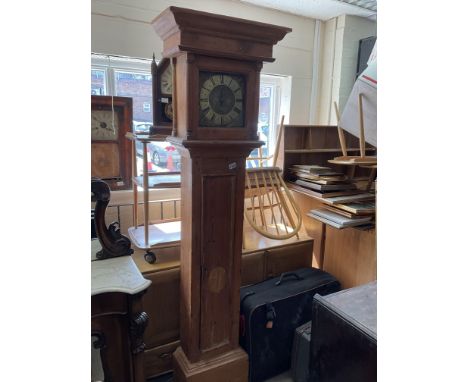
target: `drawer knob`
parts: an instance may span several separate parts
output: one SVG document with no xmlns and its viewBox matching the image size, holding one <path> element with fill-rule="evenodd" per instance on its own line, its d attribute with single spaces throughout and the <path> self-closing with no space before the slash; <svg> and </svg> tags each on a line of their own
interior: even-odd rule
<svg viewBox="0 0 468 382">
<path fill-rule="evenodd" d="M 172 355 L 173 354 L 169 353 L 165 352 L 167 353 L 163 353 L 159 355 L 159 358 L 164 359 L 166 359 L 172 356 Z"/>
</svg>

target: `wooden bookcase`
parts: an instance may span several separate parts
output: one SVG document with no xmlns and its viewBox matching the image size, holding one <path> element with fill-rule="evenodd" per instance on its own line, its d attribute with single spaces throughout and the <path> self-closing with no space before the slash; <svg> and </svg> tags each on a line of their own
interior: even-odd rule
<svg viewBox="0 0 468 382">
<path fill-rule="evenodd" d="M 337 129 L 337 125 L 284 125 L 283 135 L 280 147 L 280 154 L 278 160 L 278 164 L 283 170 L 285 181 L 290 180 L 288 169 L 292 164 L 313 164 L 330 167 L 340 172 L 349 173 L 352 166 L 344 166 L 327 163 L 329 159 L 342 155 L 340 147 Z M 348 154 L 351 155 L 359 155 L 359 139 L 345 131 L 345 136 Z M 354 169 L 356 177 L 364 176 L 368 176 L 370 170 L 357 167 Z M 376 155 L 376 148 L 366 143 L 366 155 Z"/>
<path fill-rule="evenodd" d="M 320 199 L 311 194 L 308 189 L 293 184 L 290 189 L 302 213 L 304 227 L 308 235 L 314 239 L 313 265 L 321 268 L 337 277 L 343 288 L 347 288 L 363 284 L 376 279 L 376 229 L 364 231 L 353 228 L 338 230 L 306 215 L 310 210 L 320 208 L 324 202 Z M 283 176 L 287 185 L 291 177 L 288 168 L 295 164 L 320 165 L 330 167 L 336 171 L 351 175 L 355 178 L 364 178 L 369 176 L 371 170 L 362 167 L 337 165 L 328 163 L 329 159 L 342 155 L 336 125 L 284 125 L 283 134 L 279 149 L 278 166 L 283 169 Z M 359 155 L 359 142 L 358 138 L 344 131 L 349 155 Z M 366 155 L 376 155 L 376 148 L 366 143 Z"/>
</svg>

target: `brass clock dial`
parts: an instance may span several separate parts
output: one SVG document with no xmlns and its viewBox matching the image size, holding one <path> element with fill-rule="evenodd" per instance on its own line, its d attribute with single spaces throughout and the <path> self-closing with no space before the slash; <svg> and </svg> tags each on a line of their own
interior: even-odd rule
<svg viewBox="0 0 468 382">
<path fill-rule="evenodd" d="M 173 119 L 173 107 L 171 102 L 170 102 L 166 104 L 165 103 L 164 112 L 165 116 L 170 120 L 172 121 Z"/>
<path fill-rule="evenodd" d="M 168 95 L 172 95 L 172 65 L 169 64 L 166 68 L 161 74 L 160 83 L 160 92 L 163 94 Z"/>
<path fill-rule="evenodd" d="M 92 140 L 116 140 L 118 137 L 118 131 L 119 127 L 118 122 L 119 120 L 116 111 L 113 118 L 112 110 L 91 110 L 91 136 Z"/>
<path fill-rule="evenodd" d="M 222 73 L 200 72 L 199 109 L 199 123 L 201 127 L 244 127 L 244 106 L 245 82 L 243 76 L 229 73 Z"/>
</svg>

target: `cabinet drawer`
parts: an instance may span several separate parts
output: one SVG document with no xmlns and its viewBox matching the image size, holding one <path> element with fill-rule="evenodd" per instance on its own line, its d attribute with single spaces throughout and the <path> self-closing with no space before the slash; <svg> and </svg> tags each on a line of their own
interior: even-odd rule
<svg viewBox="0 0 468 382">
<path fill-rule="evenodd" d="M 149 348 L 175 341 L 179 338 L 179 312 L 180 278 L 180 268 L 167 270 L 148 274 L 145 274 L 145 278 L 149 279 L 152 283 L 143 297 L 143 309 L 149 316 L 149 322 L 144 334 L 144 341 Z"/>
<path fill-rule="evenodd" d="M 241 281 L 242 286 L 256 283 L 260 282 L 264 280 L 265 260 L 264 251 L 249 253 L 242 256 Z"/>
<path fill-rule="evenodd" d="M 267 249 L 265 258 L 266 264 L 266 278 L 275 277 L 284 272 L 289 272 L 299 268 L 312 266 L 313 240 L 308 241 L 301 241 L 296 244 L 292 244 L 282 247 Z"/>
<path fill-rule="evenodd" d="M 173 353 L 180 344 L 180 341 L 175 341 L 168 344 L 163 345 L 155 348 L 145 350 L 144 355 L 144 360 L 145 374 L 146 378 L 154 377 L 169 371 L 173 369 L 172 363 Z"/>
</svg>

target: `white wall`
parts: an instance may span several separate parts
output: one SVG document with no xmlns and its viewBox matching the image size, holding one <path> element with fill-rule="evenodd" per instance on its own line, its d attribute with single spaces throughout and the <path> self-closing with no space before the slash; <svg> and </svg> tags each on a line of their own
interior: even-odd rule
<svg viewBox="0 0 468 382">
<path fill-rule="evenodd" d="M 338 103 L 341 112 L 342 111 L 352 90 L 355 80 L 355 76 L 357 68 L 359 43 L 361 39 L 377 35 L 376 24 L 377 22 L 360 17 L 347 15 L 344 21 L 344 28 L 342 49 L 341 64 L 340 89 Z"/>
<path fill-rule="evenodd" d="M 359 40 L 371 36 L 376 36 L 376 22 L 357 16 L 344 15 L 328 20 L 324 25 L 322 33 L 322 44 L 319 93 L 319 110 L 317 123 L 322 124 L 336 124 L 337 119 L 333 105 L 333 102 L 337 102 L 340 111 L 342 111 L 354 84 L 357 65 L 357 61 Z"/>
<path fill-rule="evenodd" d="M 178 6 L 289 27 L 294 30 L 275 46 L 273 54 L 277 61 L 271 63 L 265 63 L 261 73 L 287 75 L 292 76 L 291 109 L 289 123 L 304 124 L 309 123 L 312 71 L 312 57 L 314 37 L 315 20 L 258 7 L 230 0 L 92 0 L 92 14 L 91 47 L 93 52 L 138 57 L 151 58 L 153 51 L 157 59 L 161 58 L 162 42 L 151 26 L 151 21 L 165 9 L 170 6 Z"/>
</svg>

